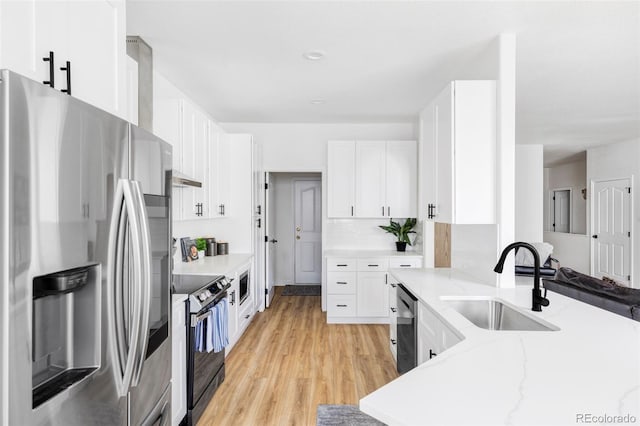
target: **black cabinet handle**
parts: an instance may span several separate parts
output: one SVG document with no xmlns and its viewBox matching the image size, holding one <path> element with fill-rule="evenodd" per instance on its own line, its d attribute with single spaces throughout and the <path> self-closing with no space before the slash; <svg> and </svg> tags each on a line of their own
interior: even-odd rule
<svg viewBox="0 0 640 426">
<path fill-rule="evenodd" d="M 340 307 L 347 307 L 347 305 L 345 304 L 338 304 L 335 306 Z"/>
<path fill-rule="evenodd" d="M 396 345 L 396 340 L 394 339 L 390 339 L 391 343 L 394 345 Z"/>
<path fill-rule="evenodd" d="M 245 315 L 245 317 L 243 318 L 247 319 L 251 316 L 249 315 Z"/>
<path fill-rule="evenodd" d="M 222 214 L 223 216 L 226 215 L 225 205 L 223 203 L 222 208 Z"/>
<path fill-rule="evenodd" d="M 335 283 L 341 285 L 345 285 L 349 284 L 347 282 L 339 281 Z"/>
<path fill-rule="evenodd" d="M 261 218 L 258 218 L 257 221 L 257 228 L 261 228 Z"/>
<path fill-rule="evenodd" d="M 396 311 L 397 313 L 397 309 L 392 307 L 391 306 L 390 310 L 395 313 Z"/>
<path fill-rule="evenodd" d="M 435 216 L 435 204 L 428 204 L 428 219 L 433 219 Z"/>
<path fill-rule="evenodd" d="M 70 61 L 66 61 L 66 66 L 60 68 L 61 71 L 65 71 L 66 73 L 66 78 L 67 88 L 60 91 L 69 95 L 73 94 L 72 93 L 71 90 L 71 65 Z"/>
<path fill-rule="evenodd" d="M 592 238 L 596 239 L 599 237 L 597 236 L 599 235 L 595 234 L 591 236 L 593 237 Z"/>
<path fill-rule="evenodd" d="M 437 353 L 433 352 L 433 351 L 431 348 L 429 351 L 429 359 L 433 358 L 433 357 L 437 356 Z"/>
<path fill-rule="evenodd" d="M 401 264 L 400 267 L 410 267 L 413 265 L 409 264 Z"/>
<path fill-rule="evenodd" d="M 376 264 L 368 264 L 368 267 L 377 267 L 380 265 Z"/>
<path fill-rule="evenodd" d="M 335 266 L 340 267 L 346 267 L 349 265 L 345 264 L 338 264 Z"/>
<path fill-rule="evenodd" d="M 392 283 L 391 282 L 391 286 L 394 288 L 396 288 L 396 284 Z"/>
<path fill-rule="evenodd" d="M 384 209 L 385 211 L 384 206 L 381 207 L 382 211 L 382 215 L 384 218 L 385 214 L 384 211 Z"/>
<path fill-rule="evenodd" d="M 231 299 L 231 301 L 229 303 L 233 306 L 235 304 L 236 300 L 236 292 L 235 290 L 230 293 Z"/>
<path fill-rule="evenodd" d="M 355 207 L 351 206 L 351 216 L 354 216 L 354 208 Z"/>
<path fill-rule="evenodd" d="M 387 210 L 387 216 L 391 217 L 389 216 L 391 216 L 390 212 L 390 208 L 388 205 Z"/>
<path fill-rule="evenodd" d="M 52 88 L 54 88 L 55 69 L 54 58 L 54 52 L 50 50 L 48 57 L 45 57 L 41 59 L 45 62 L 49 62 L 49 80 L 47 81 L 43 81 L 43 84 L 48 85 Z"/>
</svg>

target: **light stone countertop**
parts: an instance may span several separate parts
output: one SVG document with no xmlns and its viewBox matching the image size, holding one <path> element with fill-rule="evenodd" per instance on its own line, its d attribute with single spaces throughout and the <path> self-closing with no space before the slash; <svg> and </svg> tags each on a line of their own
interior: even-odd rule
<svg viewBox="0 0 640 426">
<path fill-rule="evenodd" d="M 393 269 L 391 274 L 406 286 L 421 302 L 429 305 L 443 320 L 464 337 L 463 341 L 360 400 L 360 410 L 390 425 L 572 425 L 587 424 L 586 416 L 591 415 L 592 423 L 597 416 L 632 416 L 633 424 L 640 424 L 640 323 L 549 291 L 547 297 L 551 303 L 540 312 L 531 312 L 531 286 L 520 285 L 513 289 L 501 289 L 475 283 L 473 278 L 453 269 Z M 526 312 L 558 327 L 560 331 L 491 331 L 478 328 L 440 299 L 444 296 L 494 296 L 516 305 Z"/>
<path fill-rule="evenodd" d="M 249 262 L 253 258 L 253 254 L 227 254 L 229 255 L 210 256 L 206 256 L 195 261 L 191 262 L 184 262 L 180 261 L 174 263 L 174 267 L 173 274 L 178 275 L 227 275 L 234 272 L 240 267 Z"/>
</svg>

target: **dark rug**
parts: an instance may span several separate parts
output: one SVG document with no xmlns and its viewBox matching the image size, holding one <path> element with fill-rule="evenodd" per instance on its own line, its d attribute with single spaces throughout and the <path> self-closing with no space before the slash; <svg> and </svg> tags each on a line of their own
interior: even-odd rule
<svg viewBox="0 0 640 426">
<path fill-rule="evenodd" d="M 380 426 L 385 424 L 371 417 L 359 410 L 358 406 L 352 405 L 318 405 L 317 410 L 317 419 L 316 426 Z"/>
<path fill-rule="evenodd" d="M 321 296 L 321 285 L 286 285 L 284 291 L 282 292 L 282 296 Z"/>
</svg>

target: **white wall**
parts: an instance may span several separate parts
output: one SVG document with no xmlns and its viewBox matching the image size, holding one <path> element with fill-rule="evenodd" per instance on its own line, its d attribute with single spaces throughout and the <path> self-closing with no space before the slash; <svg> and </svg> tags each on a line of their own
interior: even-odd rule
<svg viewBox="0 0 640 426">
<path fill-rule="evenodd" d="M 587 180 L 589 184 L 588 195 L 588 202 L 591 203 L 591 185 L 592 181 L 632 177 L 632 196 L 633 200 L 632 213 L 632 286 L 640 289 L 640 239 L 638 235 L 640 231 L 640 140 L 611 144 L 587 150 Z M 589 228 L 591 230 L 590 214 L 588 214 Z"/>
<path fill-rule="evenodd" d="M 543 173 L 543 145 L 516 145 L 515 182 L 515 241 L 541 242 L 543 237 L 543 186 L 544 182 Z"/>
<path fill-rule="evenodd" d="M 544 231 L 552 231 L 552 211 L 553 205 L 550 201 L 551 191 L 555 189 L 572 189 L 571 210 L 572 208 L 571 217 L 572 221 L 571 226 L 571 233 L 583 234 L 587 234 L 587 202 L 582 195 L 581 190 L 587 187 L 587 164 L 585 159 L 549 168 L 547 169 L 548 176 L 545 189 L 546 205 L 547 207 L 544 213 Z"/>
<path fill-rule="evenodd" d="M 560 267 L 568 267 L 582 273 L 590 275 L 590 236 L 582 234 L 577 234 L 550 232 L 544 232 L 544 241 L 554 246 L 552 257 L 558 259 Z"/>
</svg>

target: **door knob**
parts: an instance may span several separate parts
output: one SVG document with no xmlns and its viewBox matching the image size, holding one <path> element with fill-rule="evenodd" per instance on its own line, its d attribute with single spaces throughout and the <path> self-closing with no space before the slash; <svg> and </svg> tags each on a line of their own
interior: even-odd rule
<svg viewBox="0 0 640 426">
<path fill-rule="evenodd" d="M 597 239 L 598 237 L 598 235 L 594 235 L 596 234 L 592 235 L 592 238 Z"/>
</svg>

